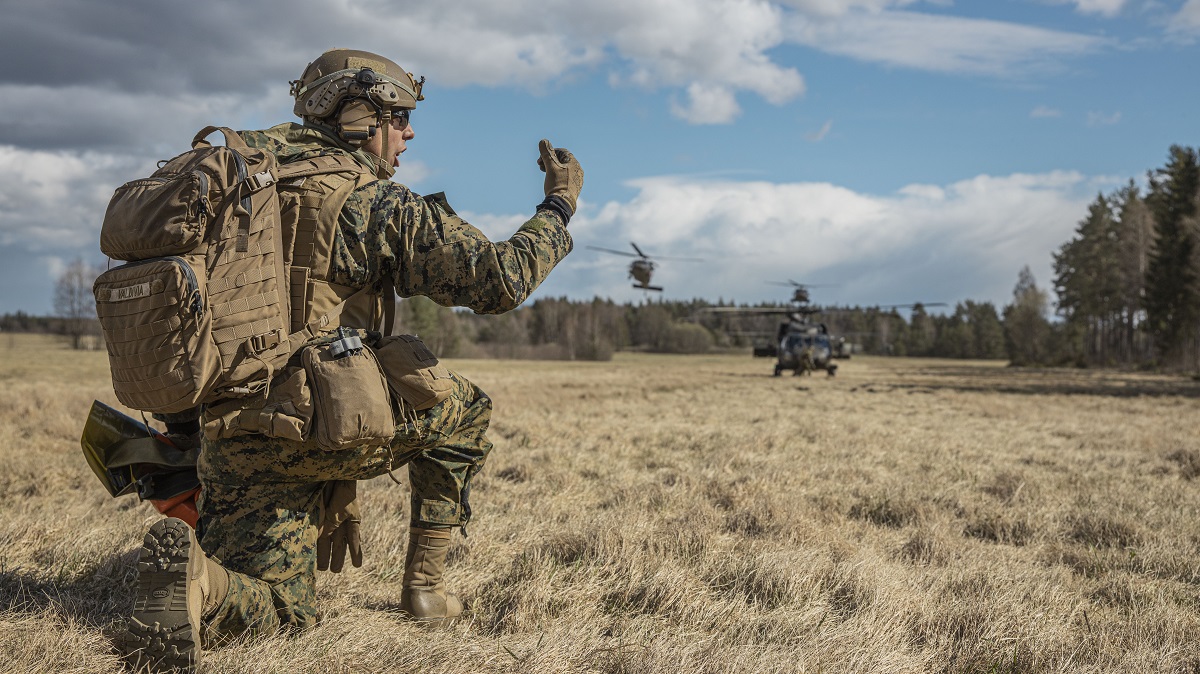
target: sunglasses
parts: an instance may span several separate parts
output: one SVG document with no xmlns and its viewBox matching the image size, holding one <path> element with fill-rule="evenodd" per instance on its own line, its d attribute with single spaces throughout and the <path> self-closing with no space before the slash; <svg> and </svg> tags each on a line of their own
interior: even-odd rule
<svg viewBox="0 0 1200 674">
<path fill-rule="evenodd" d="M 404 130 L 409 126 L 410 122 L 411 109 L 396 109 L 392 111 L 391 125 L 398 130 Z"/>
</svg>

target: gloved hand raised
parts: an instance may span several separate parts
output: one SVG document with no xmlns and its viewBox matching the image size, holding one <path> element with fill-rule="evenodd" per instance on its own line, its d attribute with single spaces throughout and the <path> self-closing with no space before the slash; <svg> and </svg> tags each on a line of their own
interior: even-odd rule
<svg viewBox="0 0 1200 674">
<path fill-rule="evenodd" d="M 557 196 L 567 201 L 571 212 L 567 215 L 573 215 L 577 207 L 577 200 L 583 185 L 584 173 L 577 159 L 566 149 L 553 147 L 548 139 L 542 139 L 539 143 L 540 158 L 536 161 L 540 169 L 546 173 L 544 187 L 546 197 Z"/>
<path fill-rule="evenodd" d="M 323 518 L 317 542 L 317 568 L 322 571 L 327 570 L 338 574 L 343 568 L 347 549 L 354 567 L 362 567 L 362 555 L 360 535 L 360 512 L 356 499 L 357 480 L 334 480 L 326 482 L 323 497 Z"/>
</svg>

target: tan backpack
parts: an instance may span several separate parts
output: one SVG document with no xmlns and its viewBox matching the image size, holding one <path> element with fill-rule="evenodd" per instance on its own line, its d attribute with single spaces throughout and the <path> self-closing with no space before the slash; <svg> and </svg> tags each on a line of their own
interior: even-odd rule
<svg viewBox="0 0 1200 674">
<path fill-rule="evenodd" d="M 320 314 L 304 306 L 310 272 L 291 266 L 297 218 L 293 212 L 282 221 L 281 206 L 278 184 L 303 182 L 306 177 L 341 174 L 339 183 L 362 184 L 365 168 L 346 155 L 326 155 L 279 166 L 270 151 L 250 147 L 229 128 L 207 127 L 194 137 L 191 150 L 165 162 L 148 178 L 131 181 L 117 189 L 104 216 L 100 247 L 108 257 L 129 262 L 100 274 L 94 285 L 97 310 L 107 346 L 114 388 L 121 403 L 146 412 L 173 413 L 219 399 L 241 397 L 259 392 L 298 349 L 323 330 L 334 326 L 347 303 L 368 294 L 369 288 L 344 294 L 319 306 Z M 212 146 L 204 138 L 218 129 L 226 138 L 226 146 Z M 350 191 L 341 190 L 342 203 Z"/>
</svg>

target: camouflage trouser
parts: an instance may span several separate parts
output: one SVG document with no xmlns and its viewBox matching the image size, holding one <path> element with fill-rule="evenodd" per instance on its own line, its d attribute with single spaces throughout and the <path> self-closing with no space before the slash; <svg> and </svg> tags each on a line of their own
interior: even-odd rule
<svg viewBox="0 0 1200 674">
<path fill-rule="evenodd" d="M 376 477 L 397 466 L 408 464 L 411 495 L 411 524 L 427 526 L 463 526 L 471 515 L 468 500 L 470 478 L 481 468 L 493 444 L 484 436 L 490 420 L 491 401 L 483 391 L 453 372 L 454 393 L 441 404 L 417 414 L 417 424 L 399 428 L 390 446 L 327 451 L 315 445 L 251 435 L 205 443 L 197 465 L 202 487 L 199 502 L 201 547 L 230 572 L 229 596 L 206 622 L 206 639 L 273 632 L 282 628 L 306 628 L 317 622 L 315 590 L 316 546 L 322 508 L 324 482 L 331 480 L 358 480 Z"/>
</svg>

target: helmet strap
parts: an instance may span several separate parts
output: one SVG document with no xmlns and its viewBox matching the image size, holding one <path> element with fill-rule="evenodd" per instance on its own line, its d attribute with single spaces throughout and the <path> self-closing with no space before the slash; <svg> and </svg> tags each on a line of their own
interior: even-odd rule
<svg viewBox="0 0 1200 674">
<path fill-rule="evenodd" d="M 380 115 L 380 127 L 382 132 L 381 141 L 381 147 L 379 159 L 377 166 L 376 176 L 381 179 L 390 179 L 394 172 L 391 162 L 384 155 L 390 154 L 389 143 L 389 136 L 391 125 L 391 111 L 384 109 Z"/>
</svg>

